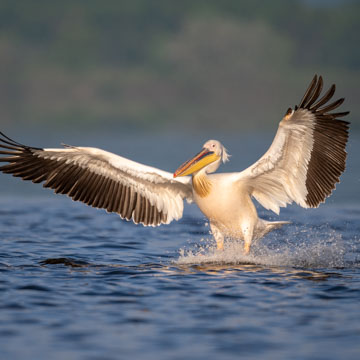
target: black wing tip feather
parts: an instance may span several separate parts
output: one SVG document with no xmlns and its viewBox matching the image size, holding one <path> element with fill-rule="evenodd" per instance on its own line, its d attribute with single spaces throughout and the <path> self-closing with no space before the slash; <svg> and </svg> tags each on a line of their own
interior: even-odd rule
<svg viewBox="0 0 360 360">
<path fill-rule="evenodd" d="M 303 97 L 297 106 L 295 106 L 295 110 L 299 108 L 306 109 L 310 111 L 316 115 L 328 116 L 334 119 L 348 115 L 350 113 L 349 111 L 338 113 L 331 113 L 329 112 L 339 107 L 343 103 L 345 99 L 341 98 L 329 104 L 329 102 L 333 97 L 335 93 L 336 89 L 336 85 L 332 84 L 325 94 L 322 96 L 320 96 L 322 91 L 323 85 L 323 79 L 321 75 L 319 76 L 315 74 Z M 350 123 L 346 121 L 346 123 Z"/>
<path fill-rule="evenodd" d="M 335 93 L 336 85 L 334 84 L 327 90 L 323 96 L 320 96 L 323 85 L 323 77 L 315 75 L 298 106 L 298 108 L 305 109 L 311 112 L 314 116 L 313 146 L 307 172 L 306 185 L 308 192 L 306 199 L 306 204 L 310 207 L 316 207 L 331 195 L 336 186 L 340 181 L 340 176 L 345 171 L 347 154 L 346 147 L 350 122 L 340 119 L 351 112 L 347 111 L 334 113 L 330 111 L 337 109 L 344 101 L 344 97 L 330 103 L 330 101 Z"/>
<path fill-rule="evenodd" d="M 20 143 L 12 139 L 0 131 L 0 147 L 3 147 L 4 144 L 20 149 L 25 150 L 43 150 L 43 148 L 39 148 L 26 145 Z"/>
</svg>

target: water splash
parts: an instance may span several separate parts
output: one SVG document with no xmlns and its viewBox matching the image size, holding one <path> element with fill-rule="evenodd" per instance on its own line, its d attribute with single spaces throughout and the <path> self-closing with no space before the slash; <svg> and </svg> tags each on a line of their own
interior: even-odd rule
<svg viewBox="0 0 360 360">
<path fill-rule="evenodd" d="M 213 239 L 203 239 L 202 244 L 193 249 L 181 249 L 179 257 L 175 262 L 176 265 L 212 264 L 217 265 L 242 265 L 249 264 L 271 266 L 280 266 L 306 268 L 343 268 L 348 265 L 347 254 L 347 247 L 340 234 L 326 225 L 317 228 L 307 227 L 293 227 L 292 229 L 282 233 L 276 232 L 253 244 L 250 255 L 243 254 L 243 241 L 228 239 L 224 247 L 224 251 L 217 251 Z"/>
</svg>

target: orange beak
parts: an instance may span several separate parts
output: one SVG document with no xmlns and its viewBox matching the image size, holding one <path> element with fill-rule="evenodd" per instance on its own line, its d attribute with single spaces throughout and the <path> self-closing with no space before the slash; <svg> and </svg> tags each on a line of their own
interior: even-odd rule
<svg viewBox="0 0 360 360">
<path fill-rule="evenodd" d="M 194 157 L 187 161 L 178 168 L 173 175 L 175 179 L 178 176 L 184 176 L 189 175 L 201 169 L 207 165 L 221 158 L 213 152 L 208 150 L 204 148 L 203 150 L 194 156 Z"/>
</svg>

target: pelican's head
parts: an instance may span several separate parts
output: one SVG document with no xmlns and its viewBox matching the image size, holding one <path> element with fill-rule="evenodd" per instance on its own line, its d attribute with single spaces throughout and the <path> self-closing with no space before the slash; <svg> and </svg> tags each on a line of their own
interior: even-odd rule
<svg viewBox="0 0 360 360">
<path fill-rule="evenodd" d="M 174 177 L 180 176 L 184 176 L 196 173 L 202 170 L 207 173 L 215 172 L 220 165 L 221 161 L 225 162 L 229 160 L 229 156 L 225 148 L 219 141 L 215 140 L 208 140 L 203 146 L 202 150 L 192 158 L 180 166 L 174 173 Z"/>
</svg>

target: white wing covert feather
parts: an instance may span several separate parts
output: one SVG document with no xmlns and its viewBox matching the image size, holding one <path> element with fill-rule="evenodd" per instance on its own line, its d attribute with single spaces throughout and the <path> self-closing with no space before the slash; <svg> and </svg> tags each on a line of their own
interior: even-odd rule
<svg viewBox="0 0 360 360">
<path fill-rule="evenodd" d="M 7 150 L 0 153 L 8 157 L 1 157 L 0 161 L 10 163 L 0 168 L 5 173 L 9 173 L 27 180 L 31 180 L 36 183 L 44 182 L 43 186 L 54 189 L 55 193 L 66 194 L 76 201 L 81 201 L 91 206 L 105 209 L 109 212 L 117 212 L 122 218 L 146 225 L 156 226 L 163 223 L 167 224 L 182 217 L 184 199 L 191 203 L 192 199 L 191 179 L 187 177 L 174 179 L 171 173 L 152 167 L 141 164 L 100 149 L 94 148 L 67 146 L 63 149 L 44 149 L 25 146 L 16 142 L 1 134 L 0 147 Z"/>
<path fill-rule="evenodd" d="M 262 206 L 279 214 L 280 208 L 294 202 L 305 208 L 316 207 L 330 195 L 339 179 L 340 175 L 345 169 L 346 153 L 345 148 L 348 138 L 348 122 L 337 119 L 348 114 L 350 112 L 329 113 L 343 103 L 344 99 L 340 99 L 330 104 L 327 104 L 335 92 L 335 84 L 331 87 L 323 97 L 319 99 L 323 84 L 322 77 L 315 76 L 300 103 L 294 110 L 289 109 L 279 125 L 278 130 L 272 144 L 268 150 L 257 162 L 237 175 L 237 181 L 247 184 L 250 193 Z"/>
</svg>

